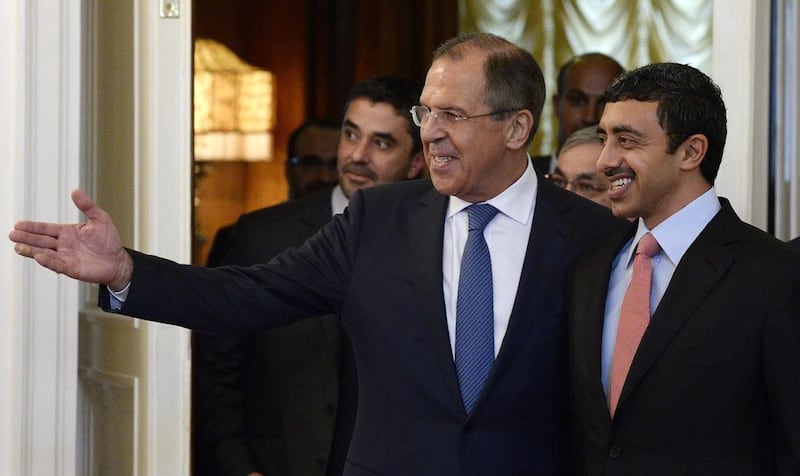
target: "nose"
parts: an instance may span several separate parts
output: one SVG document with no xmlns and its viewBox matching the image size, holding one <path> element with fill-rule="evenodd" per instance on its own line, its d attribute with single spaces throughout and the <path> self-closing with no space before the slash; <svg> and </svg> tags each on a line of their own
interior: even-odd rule
<svg viewBox="0 0 800 476">
<path fill-rule="evenodd" d="M 582 118 L 584 125 L 587 126 L 593 125 L 598 123 L 602 114 L 603 106 L 602 102 L 596 98 L 592 98 L 588 103 L 583 109 L 582 114 L 583 112 Z"/>
<path fill-rule="evenodd" d="M 567 180 L 564 188 L 572 192 L 577 193 L 578 191 L 576 182 L 572 180 Z"/>
<path fill-rule="evenodd" d="M 355 144 L 350 154 L 351 161 L 358 162 L 364 162 L 368 161 L 369 157 L 369 138 L 362 138 Z"/>
<path fill-rule="evenodd" d="M 619 159 L 608 141 L 606 141 L 596 163 L 596 168 L 599 174 L 605 177 L 605 171 L 611 169 L 616 168 L 619 164 Z"/>
<path fill-rule="evenodd" d="M 441 125 L 441 121 L 434 117 L 428 116 L 427 120 L 420 125 L 420 137 L 424 145 L 425 144 L 432 143 L 442 138 L 446 135 L 444 128 Z"/>
</svg>

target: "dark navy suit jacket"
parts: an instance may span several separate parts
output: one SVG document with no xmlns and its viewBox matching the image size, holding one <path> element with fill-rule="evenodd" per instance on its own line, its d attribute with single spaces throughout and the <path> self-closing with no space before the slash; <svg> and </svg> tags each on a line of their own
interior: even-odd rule
<svg viewBox="0 0 800 476">
<path fill-rule="evenodd" d="M 256 471 L 266 475 L 295 475 L 310 476 L 341 475 L 354 419 L 357 396 L 355 370 L 349 341 L 337 316 L 328 315 L 240 336 L 194 333 L 193 340 L 195 472 L 199 475 L 220 476 L 242 476 Z M 330 187 L 303 198 L 248 213 L 241 216 L 226 239 L 222 256 L 208 266 L 265 264 L 285 249 L 300 245 L 332 218 Z"/>
<path fill-rule="evenodd" d="M 577 265 L 570 302 L 569 333 L 576 464 L 576 474 L 587 475 L 745 475 L 800 474 L 800 259 L 787 245 L 741 221 L 726 200 L 721 199 L 722 208 L 696 239 L 681 259 L 644 335 L 632 363 L 612 422 L 601 381 L 601 346 L 606 294 L 612 260 L 635 232 L 636 224 L 618 238 L 601 246 Z"/>
<path fill-rule="evenodd" d="M 332 312 L 340 315 L 352 338 L 358 372 L 359 402 L 357 418 L 344 475 L 563 475 L 571 471 L 570 435 L 568 426 L 564 304 L 567 275 L 578 255 L 621 225 L 608 210 L 554 186 L 540 177 L 532 229 L 508 329 L 492 371 L 471 415 L 463 409 L 447 329 L 442 281 L 442 241 L 448 198 L 436 192 L 429 181 L 413 181 L 372 188 L 353 195 L 346 213 L 335 218 L 301 247 L 284 253 L 264 267 L 206 269 L 186 266 L 131 251 L 135 265 L 130 292 L 121 313 L 208 331 L 244 331 L 281 324 L 306 316 Z"/>
</svg>

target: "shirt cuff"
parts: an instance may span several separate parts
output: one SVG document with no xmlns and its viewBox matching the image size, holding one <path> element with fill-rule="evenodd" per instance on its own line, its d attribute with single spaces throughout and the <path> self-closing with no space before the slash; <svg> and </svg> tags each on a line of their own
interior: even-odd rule
<svg viewBox="0 0 800 476">
<path fill-rule="evenodd" d="M 114 291 L 109 288 L 108 290 L 110 297 L 110 301 L 109 303 L 112 310 L 120 310 L 124 302 L 126 301 L 130 286 L 130 281 L 122 290 L 118 291 Z"/>
</svg>

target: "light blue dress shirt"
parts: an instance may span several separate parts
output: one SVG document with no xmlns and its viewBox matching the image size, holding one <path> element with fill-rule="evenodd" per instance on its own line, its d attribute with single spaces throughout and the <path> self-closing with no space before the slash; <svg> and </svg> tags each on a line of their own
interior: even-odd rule
<svg viewBox="0 0 800 476">
<path fill-rule="evenodd" d="M 654 314 L 680 261 L 690 246 L 721 208 L 715 189 L 711 187 L 708 191 L 662 222 L 652 230 L 648 229 L 643 220 L 639 218 L 637 231 L 633 238 L 624 245 L 613 261 L 605 307 L 602 342 L 601 373 L 603 387 L 608 396 L 611 365 L 616 341 L 616 337 L 622 300 L 631 280 L 634 252 L 642 236 L 649 232 L 655 237 L 662 249 L 653 259 L 653 272 L 651 292 L 651 312 Z"/>
<path fill-rule="evenodd" d="M 519 282 L 528 244 L 533 218 L 534 205 L 537 191 L 537 177 L 528 157 L 528 166 L 520 178 L 500 194 L 486 202 L 497 208 L 499 212 L 483 231 L 490 251 L 493 281 L 494 335 L 495 357 L 497 356 L 507 329 Z M 468 213 L 464 209 L 472 204 L 450 195 L 445 224 L 443 246 L 443 287 L 447 320 L 451 349 L 454 354 L 455 340 L 456 308 L 461 259 L 468 235 Z"/>
</svg>

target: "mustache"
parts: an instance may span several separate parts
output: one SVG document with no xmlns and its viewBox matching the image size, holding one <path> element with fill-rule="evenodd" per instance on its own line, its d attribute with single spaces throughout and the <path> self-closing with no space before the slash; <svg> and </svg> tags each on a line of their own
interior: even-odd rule
<svg viewBox="0 0 800 476">
<path fill-rule="evenodd" d="M 614 168 L 608 168 L 604 169 L 603 173 L 607 179 L 615 175 L 627 175 L 634 176 L 636 175 L 634 171 L 628 167 L 616 167 Z"/>
<path fill-rule="evenodd" d="M 346 173 L 353 173 L 367 177 L 373 180 L 377 180 L 378 176 L 377 173 L 364 164 L 349 162 L 343 166 L 342 170 L 343 174 Z"/>
</svg>

